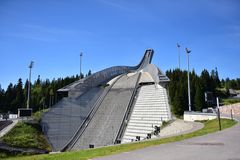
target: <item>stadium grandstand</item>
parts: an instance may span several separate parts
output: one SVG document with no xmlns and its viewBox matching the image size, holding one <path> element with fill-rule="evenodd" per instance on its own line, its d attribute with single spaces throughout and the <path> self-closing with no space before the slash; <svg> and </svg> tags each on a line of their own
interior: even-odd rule
<svg viewBox="0 0 240 160">
<path fill-rule="evenodd" d="M 166 88 L 169 79 L 165 76 L 161 70 L 151 63 L 154 51 L 151 49 L 147 49 L 140 63 L 136 66 L 119 66 L 111 67 L 95 73 L 89 76 L 79 80 L 58 90 L 58 95 L 62 99 L 43 115 L 41 122 L 43 131 L 52 147 L 52 151 L 61 151 L 85 149 L 122 143 L 129 143 L 133 141 L 146 139 L 156 137 L 160 127 L 164 121 L 170 121 L 171 115 Z"/>
</svg>

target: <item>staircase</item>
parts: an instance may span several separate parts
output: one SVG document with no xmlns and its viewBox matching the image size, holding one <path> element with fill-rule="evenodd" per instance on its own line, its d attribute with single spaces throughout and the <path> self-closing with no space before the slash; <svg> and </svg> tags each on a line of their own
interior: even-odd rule
<svg viewBox="0 0 240 160">
<path fill-rule="evenodd" d="M 123 137 L 122 142 L 123 143 L 131 142 L 136 140 L 136 136 L 140 136 L 140 140 L 144 139 L 148 136 L 146 135 L 153 132 L 155 126 L 161 126 L 163 121 L 167 121 L 171 119 L 171 115 L 167 96 L 166 89 L 161 86 L 162 85 L 156 84 L 154 85 L 146 85 L 141 87 L 135 104 L 127 127 L 125 133 Z"/>
</svg>

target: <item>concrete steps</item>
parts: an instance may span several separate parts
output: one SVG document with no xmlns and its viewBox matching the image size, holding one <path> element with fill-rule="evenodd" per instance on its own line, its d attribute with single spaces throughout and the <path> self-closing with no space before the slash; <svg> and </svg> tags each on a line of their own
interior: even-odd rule
<svg viewBox="0 0 240 160">
<path fill-rule="evenodd" d="M 140 136 L 140 140 L 144 139 L 148 136 L 146 135 L 153 132 L 155 126 L 161 126 L 163 121 L 167 121 L 171 119 L 170 113 L 171 115 L 170 110 L 168 102 L 168 98 L 166 93 L 166 89 L 161 86 L 157 84 L 158 85 L 150 85 L 142 86 L 139 91 L 136 102 L 133 109 L 132 113 L 123 137 L 122 142 L 123 143 L 131 142 L 136 140 L 136 136 Z"/>
</svg>

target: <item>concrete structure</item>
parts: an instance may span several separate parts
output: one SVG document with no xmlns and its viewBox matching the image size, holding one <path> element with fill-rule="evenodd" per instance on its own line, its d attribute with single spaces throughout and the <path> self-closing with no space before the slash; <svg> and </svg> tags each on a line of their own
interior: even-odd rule
<svg viewBox="0 0 240 160">
<path fill-rule="evenodd" d="M 153 131 L 154 133 L 155 126 L 161 126 L 163 121 L 168 121 L 171 119 L 171 115 L 167 96 L 166 89 L 161 86 L 162 85 L 157 84 L 153 84 L 151 85 L 147 85 L 143 86 L 139 89 L 139 93 L 135 104 L 133 108 L 133 111 L 127 126 L 123 139 L 123 143 L 134 141 L 136 140 L 136 136 L 140 136 L 140 140 L 148 138 L 147 137 L 150 133 L 152 138 L 154 136 Z"/>
<path fill-rule="evenodd" d="M 226 114 L 231 115 L 232 114 L 234 116 L 239 116 L 240 118 L 240 103 L 236 103 L 234 104 L 233 104 L 222 106 L 219 107 L 220 111 L 222 114 Z"/>
<path fill-rule="evenodd" d="M 64 97 L 43 116 L 41 124 L 44 132 L 53 148 L 53 151 L 59 151 L 74 150 L 90 148 L 101 146 L 111 145 L 117 143 L 126 142 L 133 138 L 125 137 L 131 133 L 132 137 L 135 137 L 142 134 L 141 139 L 144 139 L 146 133 L 154 131 L 151 128 L 152 125 L 160 126 L 163 120 L 167 120 L 171 119 L 170 109 L 168 103 L 168 98 L 165 86 L 169 79 L 154 65 L 150 64 L 153 56 L 153 49 L 148 49 L 145 53 L 143 58 L 137 66 L 118 66 L 105 69 L 75 82 L 58 90 L 58 95 Z M 144 123 L 151 127 L 143 127 Z M 149 112 L 145 112 L 145 110 L 149 110 Z M 139 122 L 134 123 L 134 120 Z M 130 132 L 135 131 L 135 133 Z"/>
<path fill-rule="evenodd" d="M 116 137 L 121 126 L 122 120 L 124 116 L 128 106 L 129 102 L 137 81 L 139 74 L 135 74 L 130 76 L 125 75 L 120 78 L 115 84 L 106 96 L 95 114 L 92 118 L 87 127 L 81 136 L 73 146 L 72 150 L 82 149 L 88 149 L 90 144 L 96 147 L 114 144 Z"/>
<path fill-rule="evenodd" d="M 213 113 L 209 113 L 195 112 L 184 112 L 184 121 L 198 121 L 207 120 L 211 120 L 217 118 L 217 114 Z"/>
</svg>

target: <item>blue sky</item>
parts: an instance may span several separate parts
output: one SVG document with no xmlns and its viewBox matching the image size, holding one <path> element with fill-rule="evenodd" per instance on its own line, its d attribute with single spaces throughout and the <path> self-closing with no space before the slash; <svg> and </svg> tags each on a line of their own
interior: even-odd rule
<svg viewBox="0 0 240 160">
<path fill-rule="evenodd" d="M 177 41 L 181 46 L 181 65 L 183 70 L 187 68 L 185 49 L 186 46 L 192 50 L 190 57 L 190 68 L 195 70 L 198 74 L 205 68 L 209 70 L 213 69 L 217 66 L 220 78 L 235 78 L 240 77 L 240 0 L 200 0 L 196 1 L 190 0 L 122 0 L 29 0 L 0 0 L 0 83 L 2 88 L 6 88 L 9 83 L 17 83 L 18 78 L 22 78 L 24 82 L 28 77 L 28 66 L 31 60 L 35 61 L 33 71 L 33 80 L 36 80 L 38 75 L 43 79 L 49 78 L 49 79 L 74 75 L 79 74 L 79 58 L 80 52 L 83 52 L 83 72 L 87 73 L 90 68 L 94 72 L 116 65 L 137 65 L 146 49 L 153 48 L 155 52 L 152 63 L 156 64 L 160 69 L 164 71 L 178 67 L 178 51 L 176 45 Z"/>
</svg>

